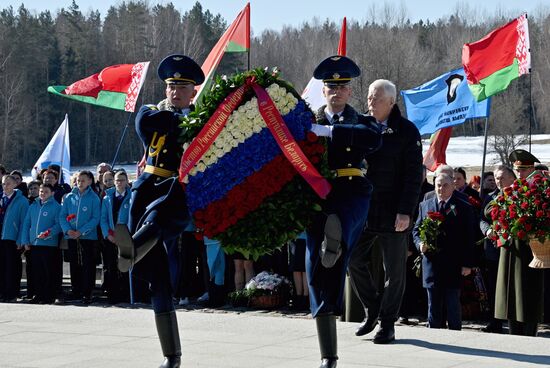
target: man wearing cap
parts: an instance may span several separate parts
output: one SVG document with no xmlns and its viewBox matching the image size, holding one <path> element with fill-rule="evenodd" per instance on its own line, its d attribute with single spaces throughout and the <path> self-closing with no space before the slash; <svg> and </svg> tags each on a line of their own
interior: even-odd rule
<svg viewBox="0 0 550 368">
<path fill-rule="evenodd" d="M 189 57 L 177 54 L 166 57 L 158 66 L 158 75 L 166 84 L 166 98 L 156 105 L 146 105 L 141 107 L 136 118 L 136 130 L 146 150 L 146 165 L 143 174 L 133 183 L 129 223 L 130 234 L 126 225 L 117 225 L 115 231 L 115 242 L 119 248 L 119 269 L 124 272 L 136 265 L 133 272 L 150 283 L 152 305 L 161 346 L 165 359 L 160 368 L 180 367 L 181 349 L 176 316 L 172 299 L 172 292 L 176 275 L 170 273 L 172 263 L 177 262 L 177 258 L 169 256 L 177 250 L 177 238 L 190 222 L 184 191 L 177 178 L 177 173 L 182 153 L 181 145 L 178 141 L 181 118 L 190 112 L 192 98 L 196 95 L 195 86 L 204 82 L 204 75 L 199 65 Z"/>
<path fill-rule="evenodd" d="M 314 71 L 314 77 L 324 81 L 323 91 L 327 104 L 319 109 L 316 116 L 317 124 L 313 124 L 312 130 L 316 135 L 328 137 L 328 163 L 335 175 L 331 183 L 332 189 L 327 197 L 323 210 L 314 221 L 307 233 L 306 271 L 309 282 L 311 311 L 316 323 L 322 361 L 320 368 L 335 368 L 337 363 L 337 348 L 336 317 L 342 314 L 342 307 L 345 276 L 350 254 L 362 231 L 367 217 L 372 186 L 360 168 L 364 158 L 379 147 L 381 140 L 380 132 L 374 119 L 359 114 L 347 103 L 351 96 L 350 80 L 360 75 L 360 69 L 351 59 L 341 56 L 333 56 L 322 61 Z"/>
<path fill-rule="evenodd" d="M 544 274 L 542 269 L 535 269 L 528 266 L 533 258 L 528 242 L 514 239 L 506 246 L 501 247 L 497 275 L 495 299 L 495 318 L 504 320 L 508 320 L 510 334 L 532 336 L 536 336 L 538 323 L 542 321 L 543 313 L 544 285 Z M 537 174 L 544 174 L 539 171 L 535 170 L 534 164 L 540 160 L 526 150 L 518 149 L 512 152 L 509 157 L 519 178 L 529 181 Z"/>
<path fill-rule="evenodd" d="M 408 241 L 413 222 L 412 217 L 416 210 L 422 182 L 422 146 L 419 132 L 413 123 L 403 117 L 396 103 L 396 86 L 388 80 L 379 79 L 369 85 L 368 98 L 369 112 L 376 120 L 382 131 L 383 143 L 380 149 L 368 158 L 367 178 L 372 181 L 374 189 L 366 229 L 354 250 L 349 265 L 350 282 L 363 306 L 366 317 L 356 332 L 357 337 L 371 333 L 380 319 L 380 328 L 373 339 L 374 343 L 382 344 L 389 343 L 395 339 L 394 324 L 397 318 L 405 288 Z M 380 291 L 374 280 L 380 277 L 373 271 L 382 269 L 383 287 Z M 371 254 L 381 254 L 383 259 L 374 256 L 371 261 Z"/>
</svg>

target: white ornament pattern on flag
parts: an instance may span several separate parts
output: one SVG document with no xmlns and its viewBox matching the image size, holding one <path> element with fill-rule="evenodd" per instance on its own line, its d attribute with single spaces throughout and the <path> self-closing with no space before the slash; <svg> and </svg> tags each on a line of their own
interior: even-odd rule
<svg viewBox="0 0 550 368">
<path fill-rule="evenodd" d="M 518 41 L 516 47 L 516 56 L 518 60 L 519 66 L 519 76 L 530 73 L 530 46 L 528 29 L 527 16 L 528 15 L 524 14 L 517 19 L 517 23 Z"/>
<path fill-rule="evenodd" d="M 139 62 L 134 65 L 131 72 L 132 76 L 132 81 L 129 87 L 127 92 L 127 96 L 125 102 L 125 111 L 134 112 L 136 104 L 140 89 L 144 82 L 149 64 L 149 62 Z"/>
</svg>

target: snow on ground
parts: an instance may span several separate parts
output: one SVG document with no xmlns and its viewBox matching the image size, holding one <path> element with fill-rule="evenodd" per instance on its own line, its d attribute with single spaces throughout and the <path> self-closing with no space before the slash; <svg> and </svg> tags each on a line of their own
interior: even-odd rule
<svg viewBox="0 0 550 368">
<path fill-rule="evenodd" d="M 477 167 L 482 165 L 484 136 L 476 137 L 455 137 L 451 138 L 446 152 L 447 163 L 454 167 L 460 166 L 465 167 Z M 550 164 L 550 143 L 539 143 L 550 139 L 550 133 L 543 135 L 532 135 L 531 153 L 537 157 L 543 163 Z M 491 151 L 491 137 L 488 136 L 486 166 L 492 166 L 501 162 L 497 154 Z M 429 139 L 422 140 L 423 146 L 423 153 L 426 152 L 429 146 Z M 528 144 L 520 146 L 528 151 Z"/>
<path fill-rule="evenodd" d="M 451 138 L 447 149 L 447 163 L 454 167 L 460 166 L 465 167 L 482 167 L 483 147 L 484 136 L 476 137 L 455 137 Z M 550 134 L 533 135 L 531 152 L 543 163 L 550 164 L 550 143 L 540 143 L 550 140 Z M 488 151 L 486 161 L 486 167 L 491 167 L 500 162 L 497 154 L 491 151 L 491 137 L 488 137 Z M 136 170 L 136 164 L 117 165 L 117 168 L 123 167 L 128 172 L 131 177 L 135 176 Z M 73 172 L 80 170 L 89 170 L 95 174 L 96 166 L 77 166 L 71 168 Z M 426 152 L 429 146 L 429 139 L 423 139 L 423 153 Z M 30 173 L 25 173 L 25 180 L 30 182 Z M 528 150 L 528 144 L 520 147 Z"/>
</svg>

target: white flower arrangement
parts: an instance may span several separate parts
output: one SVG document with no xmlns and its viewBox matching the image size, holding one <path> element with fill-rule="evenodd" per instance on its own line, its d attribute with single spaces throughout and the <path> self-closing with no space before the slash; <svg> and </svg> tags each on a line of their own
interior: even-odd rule
<svg viewBox="0 0 550 368">
<path fill-rule="evenodd" d="M 257 98 L 253 97 L 234 111 L 228 119 L 226 125 L 222 130 L 214 143 L 190 171 L 183 181 L 185 183 L 189 182 L 188 176 L 195 176 L 199 172 L 204 172 L 207 168 L 215 163 L 233 148 L 244 142 L 254 134 L 259 133 L 266 125 L 259 111 Z M 281 115 L 286 115 L 296 107 L 298 99 L 285 89 L 274 83 L 265 89 L 268 93 Z"/>
<path fill-rule="evenodd" d="M 274 273 L 270 273 L 265 270 L 257 275 L 253 278 L 246 284 L 245 289 L 249 291 L 260 290 L 264 290 L 270 292 L 274 292 L 278 290 L 281 286 L 290 284 L 290 281 L 285 277 Z"/>
</svg>

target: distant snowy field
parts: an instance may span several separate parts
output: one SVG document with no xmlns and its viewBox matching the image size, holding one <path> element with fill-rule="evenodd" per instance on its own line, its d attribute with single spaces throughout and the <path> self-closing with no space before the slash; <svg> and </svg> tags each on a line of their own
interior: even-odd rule
<svg viewBox="0 0 550 368">
<path fill-rule="evenodd" d="M 482 165 L 484 136 L 478 137 L 454 137 L 450 139 L 446 153 L 447 163 L 454 167 L 458 166 L 467 167 L 477 167 Z M 531 153 L 537 157 L 543 163 L 550 164 L 550 143 L 537 143 L 550 139 L 550 133 L 543 135 L 532 135 Z M 486 159 L 486 166 L 492 166 L 501 162 L 497 154 L 491 151 L 491 137 L 488 137 L 488 151 Z M 429 139 L 422 140 L 423 146 L 423 153 L 426 152 L 429 146 Z M 528 150 L 528 144 L 521 146 L 521 148 Z"/>
<path fill-rule="evenodd" d="M 450 166 L 475 167 L 480 167 L 482 164 L 484 136 L 478 137 L 455 137 L 451 138 L 446 152 L 447 162 Z M 550 143 L 537 143 L 550 140 L 550 133 L 543 135 L 533 135 L 531 152 L 543 163 L 550 164 Z M 497 155 L 491 151 L 491 137 L 488 137 L 488 152 L 486 160 L 486 166 L 489 167 L 499 163 L 499 159 Z M 136 164 L 116 166 L 118 168 L 123 167 L 131 176 L 135 176 L 136 170 Z M 92 166 L 77 166 L 71 168 L 73 172 L 80 170 L 89 170 L 95 173 L 96 165 Z M 426 152 L 429 146 L 429 139 L 422 140 L 423 146 L 423 153 Z M 26 181 L 31 181 L 30 172 L 26 172 L 25 177 Z M 525 145 L 520 148 L 528 149 L 528 145 Z"/>
</svg>

